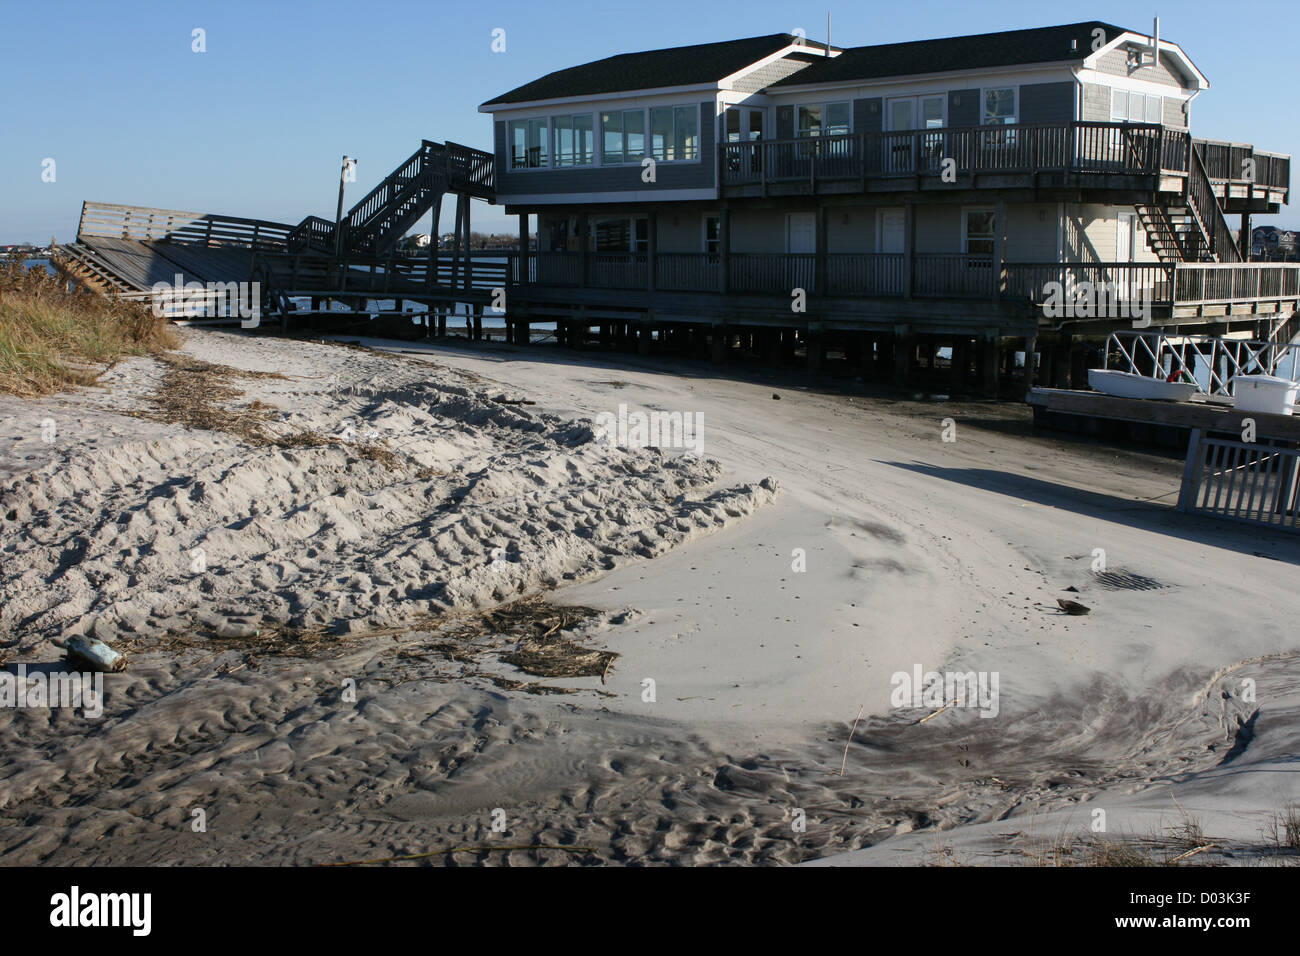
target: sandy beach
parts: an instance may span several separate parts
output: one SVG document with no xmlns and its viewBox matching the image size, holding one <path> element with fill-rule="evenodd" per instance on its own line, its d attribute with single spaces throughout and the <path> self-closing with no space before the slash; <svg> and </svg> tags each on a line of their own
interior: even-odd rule
<svg viewBox="0 0 1300 956">
<path fill-rule="evenodd" d="M 748 368 L 481 343 L 307 342 L 189 329 L 180 354 L 233 391 L 185 396 L 212 427 L 191 427 L 166 412 L 169 366 L 144 357 L 118 363 L 96 388 L 36 400 L 0 396 L 0 656 L 7 668 L 58 669 L 69 637 L 89 634 L 129 656 L 129 670 L 108 676 L 102 717 L 71 709 L 0 709 L 0 861 L 18 864 L 309 864 L 408 858 L 410 865 L 789 864 L 1028 864 L 1098 835 L 1165 848 L 1205 837 L 1199 861 L 1269 863 L 1275 816 L 1300 800 L 1293 767 L 1300 736 L 1300 598 L 1295 588 L 1300 539 L 1174 513 L 1181 459 L 1034 431 L 1025 406 L 869 394 L 858 384 Z M 701 421 L 697 448 L 646 448 L 608 438 L 597 422 L 621 409 Z M 994 698 L 937 706 L 895 678 L 931 672 L 978 675 Z M 532 617 L 486 616 L 523 598 L 544 602 Z M 1089 606 L 1087 617 L 1064 614 L 1059 597 Z M 553 607 L 583 608 L 561 622 Z"/>
</svg>

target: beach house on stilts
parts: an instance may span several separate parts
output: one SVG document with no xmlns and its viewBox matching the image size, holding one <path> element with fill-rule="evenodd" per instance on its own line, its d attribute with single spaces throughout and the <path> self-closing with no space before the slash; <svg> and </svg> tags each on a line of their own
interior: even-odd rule
<svg viewBox="0 0 1300 956">
<path fill-rule="evenodd" d="M 1288 199 L 1290 158 L 1240 144 L 1199 139 L 1192 134 L 1193 101 L 1210 85 L 1186 51 L 1166 38 L 1097 21 L 874 46 L 838 47 L 786 33 L 616 56 L 545 75 L 482 104 L 493 123 L 495 201 L 519 217 L 523 253 L 509 268 L 507 320 L 523 342 L 530 322 L 555 322 L 563 344 L 799 362 L 897 381 L 940 376 L 955 390 L 992 392 L 1003 382 L 1037 379 L 1044 384 L 1083 384 L 1091 340 L 1147 320 L 1157 329 L 1289 337 L 1300 294 L 1300 266 L 1250 262 L 1250 215 L 1276 212 Z"/>
</svg>

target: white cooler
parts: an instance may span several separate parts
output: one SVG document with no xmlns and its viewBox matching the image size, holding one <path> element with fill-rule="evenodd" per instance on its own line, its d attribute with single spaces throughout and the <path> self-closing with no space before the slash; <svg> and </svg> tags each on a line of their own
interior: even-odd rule
<svg viewBox="0 0 1300 956">
<path fill-rule="evenodd" d="M 1249 376 L 1233 376 L 1232 383 L 1236 410 L 1252 412 L 1287 415 L 1292 414 L 1292 407 L 1295 403 L 1300 384 L 1287 378 L 1265 375 L 1253 375 Z"/>
</svg>

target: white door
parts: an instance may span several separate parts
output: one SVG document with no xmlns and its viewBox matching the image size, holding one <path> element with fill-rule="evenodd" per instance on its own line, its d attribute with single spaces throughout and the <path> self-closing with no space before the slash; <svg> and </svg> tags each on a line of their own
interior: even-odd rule
<svg viewBox="0 0 1300 956">
<path fill-rule="evenodd" d="M 812 257 L 816 252 L 816 214 L 809 212 L 797 212 L 787 214 L 786 225 L 786 251 L 792 256 L 786 260 L 784 281 L 786 286 L 792 289 L 801 288 L 809 292 L 813 291 L 815 264 Z"/>
<path fill-rule="evenodd" d="M 885 169 L 890 172 L 909 172 L 913 170 L 912 136 L 886 136 L 884 144 L 885 154 Z M 886 109 L 887 130 L 891 132 L 912 130 L 916 129 L 915 99 L 909 97 L 889 100 Z"/>
<path fill-rule="evenodd" d="M 816 222 L 815 213 L 807 212 L 788 213 L 787 220 L 786 251 L 790 254 L 816 254 Z"/>
<path fill-rule="evenodd" d="M 1116 259 L 1118 263 L 1133 262 L 1135 214 L 1131 213 L 1119 213 L 1117 232 Z"/>
<path fill-rule="evenodd" d="M 880 253 L 901 254 L 905 252 L 905 216 L 902 208 L 888 208 L 880 210 L 877 219 L 878 228 L 876 249 Z M 883 271 L 885 291 L 897 293 L 902 291 L 904 265 L 901 260 L 887 261 Z"/>
<path fill-rule="evenodd" d="M 1136 217 L 1134 213 L 1119 213 L 1118 218 L 1116 245 L 1116 260 L 1118 264 L 1132 263 L 1134 259 Z M 1114 278 L 1118 297 L 1122 299 L 1129 298 L 1135 279 L 1134 270 L 1117 269 Z"/>
<path fill-rule="evenodd" d="M 905 230 L 904 211 L 900 209 L 882 209 L 879 214 L 878 249 L 879 253 L 889 253 L 900 254 L 905 251 Z"/>
</svg>

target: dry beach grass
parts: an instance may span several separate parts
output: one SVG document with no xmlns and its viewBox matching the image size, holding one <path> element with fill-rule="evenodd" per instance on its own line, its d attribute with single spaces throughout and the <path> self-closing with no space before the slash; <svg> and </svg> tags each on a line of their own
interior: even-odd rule
<svg viewBox="0 0 1300 956">
<path fill-rule="evenodd" d="M 48 394 L 63 388 L 94 384 L 104 367 L 132 355 L 161 355 L 180 344 L 167 322 L 154 316 L 146 305 L 109 299 L 72 285 L 66 276 L 52 275 L 43 267 L 29 268 L 17 258 L 0 266 L 0 391 L 28 397 Z"/>
</svg>

